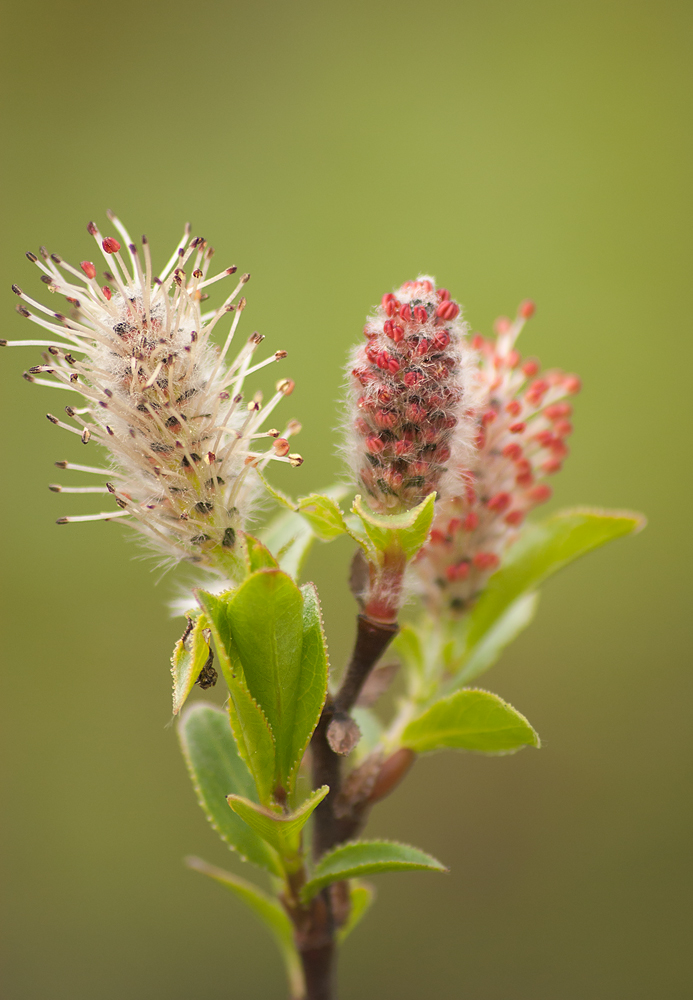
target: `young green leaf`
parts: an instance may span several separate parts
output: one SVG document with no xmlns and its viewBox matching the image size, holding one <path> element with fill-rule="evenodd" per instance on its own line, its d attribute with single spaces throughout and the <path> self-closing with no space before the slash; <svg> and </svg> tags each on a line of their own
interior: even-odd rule
<svg viewBox="0 0 693 1000">
<path fill-rule="evenodd" d="M 251 799 L 255 799 L 255 789 L 252 777 L 237 750 L 226 713 L 215 706 L 198 702 L 187 709 L 183 714 L 178 727 L 180 742 L 199 802 L 209 821 L 225 842 L 244 859 L 277 875 L 281 874 L 282 869 L 275 851 L 227 807 L 226 796 L 232 793 Z"/>
<path fill-rule="evenodd" d="M 350 909 L 349 916 L 346 922 L 337 932 L 337 942 L 341 945 L 360 922 L 374 901 L 375 895 L 375 890 L 370 884 L 354 880 L 350 884 Z"/>
<path fill-rule="evenodd" d="M 302 891 L 302 897 L 306 900 L 310 899 L 325 886 L 331 883 L 355 877 L 387 871 L 421 870 L 448 871 L 441 863 L 431 856 L 413 847 L 389 841 L 369 841 L 363 840 L 343 844 L 324 855 L 316 865 L 311 879 L 307 882 Z"/>
<path fill-rule="evenodd" d="M 240 754 L 253 776 L 260 802 L 269 803 L 276 785 L 276 750 L 274 737 L 266 715 L 248 690 L 238 653 L 231 637 L 227 611 L 228 604 L 233 597 L 233 591 L 219 597 L 200 590 L 196 592 L 197 599 L 203 608 L 210 623 L 220 663 L 230 694 L 228 708 L 231 727 Z"/>
<path fill-rule="evenodd" d="M 279 568 L 295 579 L 299 578 L 310 550 L 317 538 L 310 524 L 292 510 L 280 512 L 261 533 L 263 542 L 276 556 Z"/>
<path fill-rule="evenodd" d="M 279 853 L 290 871 L 302 863 L 300 857 L 300 834 L 315 808 L 329 792 L 329 787 L 325 785 L 314 791 L 294 812 L 284 813 L 274 808 L 263 807 L 239 795 L 228 795 L 227 800 L 230 808 L 250 827 Z"/>
<path fill-rule="evenodd" d="M 642 529 L 646 521 L 641 515 L 627 512 L 586 509 L 571 509 L 557 513 L 540 523 L 528 526 L 508 553 L 500 570 L 493 575 L 467 618 L 463 639 L 457 651 L 463 655 L 475 647 L 509 606 L 521 595 L 536 588 L 539 583 L 577 558 L 609 541 Z"/>
<path fill-rule="evenodd" d="M 503 651 L 531 622 L 535 615 L 539 599 L 538 592 L 530 592 L 522 595 L 510 604 L 471 650 L 470 654 L 463 667 L 454 677 L 454 688 L 467 684 L 491 667 L 498 659 Z M 453 661 L 448 668 L 454 671 L 456 665 Z"/>
<path fill-rule="evenodd" d="M 299 499 L 295 509 L 308 521 L 317 537 L 324 541 L 330 541 L 348 532 L 343 513 L 336 500 L 329 496 L 317 494 L 312 494 Z"/>
<path fill-rule="evenodd" d="M 449 748 L 488 753 L 507 753 L 515 751 L 526 745 L 540 747 L 540 739 L 524 716 L 497 696 L 485 691 L 473 689 L 464 689 L 438 701 L 406 726 L 401 737 L 401 745 L 420 753 Z"/>
<path fill-rule="evenodd" d="M 278 568 L 278 564 L 275 558 L 267 547 L 258 539 L 253 536 L 246 534 L 246 552 L 249 572 L 253 572 L 260 569 L 267 568 Z"/>
<path fill-rule="evenodd" d="M 195 620 L 188 618 L 188 623 L 182 638 L 176 643 L 171 660 L 171 671 L 173 679 L 173 714 L 178 715 L 201 672 L 208 662 L 210 657 L 209 634 L 209 623 L 203 613 L 199 614 Z"/>
<path fill-rule="evenodd" d="M 288 754 L 291 785 L 321 714 L 327 694 L 329 662 L 318 594 L 314 584 L 308 583 L 300 588 L 303 602 L 302 621 L 302 637 L 300 671 L 297 681 L 297 695 L 292 735 Z"/>
<path fill-rule="evenodd" d="M 300 958 L 295 948 L 291 921 L 279 903 L 256 886 L 242 878 L 211 865 L 196 857 L 190 857 L 186 859 L 188 867 L 210 877 L 229 890 L 246 904 L 267 927 L 278 946 L 285 964 L 290 987 L 292 1000 L 299 1000 L 305 996 L 305 985 Z"/>
<path fill-rule="evenodd" d="M 378 554 L 395 548 L 402 551 L 407 560 L 413 558 L 426 541 L 432 523 L 436 493 L 431 493 L 417 506 L 408 511 L 393 515 L 381 515 L 374 512 L 362 503 L 360 495 L 355 498 L 352 510 L 359 517 L 371 545 Z"/>
</svg>

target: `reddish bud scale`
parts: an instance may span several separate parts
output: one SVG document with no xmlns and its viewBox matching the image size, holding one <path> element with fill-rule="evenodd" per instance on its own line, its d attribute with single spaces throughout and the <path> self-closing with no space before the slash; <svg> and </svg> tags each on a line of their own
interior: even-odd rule
<svg viewBox="0 0 693 1000">
<path fill-rule="evenodd" d="M 393 513 L 414 507 L 433 491 L 451 494 L 456 455 L 461 459 L 468 445 L 472 425 L 470 384 L 473 356 L 465 341 L 466 327 L 460 316 L 460 308 L 446 290 L 437 291 L 432 278 L 421 277 L 384 296 L 365 328 L 366 339 L 351 358 L 350 429 L 350 454 L 356 475 L 371 507 L 379 513 Z"/>
<path fill-rule="evenodd" d="M 501 564 L 505 551 L 515 538 L 529 511 L 551 498 L 551 488 L 541 479 L 559 470 L 568 451 L 564 440 L 572 431 L 572 408 L 564 398 L 580 390 L 579 378 L 553 369 L 539 378 L 540 366 L 534 359 L 523 362 L 514 345 L 525 320 L 534 314 L 533 302 L 521 303 L 515 323 L 503 318 L 495 323 L 496 340 L 475 336 L 472 343 L 478 353 L 476 375 L 478 386 L 474 434 L 477 454 L 459 475 L 464 485 L 455 497 L 446 497 L 437 506 L 431 537 L 411 569 L 432 611 L 462 612 L 485 585 L 488 578 Z"/>
</svg>

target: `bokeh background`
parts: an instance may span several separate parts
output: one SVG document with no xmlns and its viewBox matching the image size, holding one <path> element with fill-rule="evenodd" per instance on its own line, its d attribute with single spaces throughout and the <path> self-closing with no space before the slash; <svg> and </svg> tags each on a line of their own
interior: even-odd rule
<svg viewBox="0 0 693 1000">
<path fill-rule="evenodd" d="M 344 949 L 343 1000 L 509 1000 L 682 1000 L 693 995 L 691 968 L 690 382 L 692 7 L 681 0 L 545 0 L 325 2 L 84 3 L 4 0 L 1 37 L 3 338 L 27 335 L 8 284 L 41 288 L 23 253 L 42 244 L 76 262 L 94 253 L 84 224 L 112 206 L 135 233 L 147 232 L 160 267 L 187 221 L 217 247 L 217 260 L 253 272 L 243 324 L 290 353 L 281 371 L 299 383 L 284 412 L 303 420 L 304 467 L 274 477 L 294 494 L 325 486 L 340 473 L 338 409 L 345 352 L 360 336 L 365 314 L 386 290 L 423 270 L 433 273 L 462 301 L 473 327 L 488 333 L 494 318 L 530 295 L 540 308 L 523 337 L 525 351 L 583 376 L 572 455 L 556 485 L 555 505 L 583 503 L 644 510 L 651 520 L 646 532 L 592 555 L 546 586 L 538 619 L 484 682 L 527 714 L 545 740 L 544 749 L 498 759 L 453 754 L 425 759 L 372 820 L 370 831 L 416 843 L 449 863 L 452 874 L 380 876 L 378 906 Z M 20 379 L 39 351 L 2 353 L 2 725 L 2 996 L 8 1000 L 190 1000 L 258 1000 L 283 996 L 282 971 L 265 933 L 231 896 L 182 866 L 188 852 L 240 871 L 198 810 L 170 727 L 168 657 L 181 625 L 167 616 L 177 576 L 159 582 L 116 523 L 55 528 L 56 516 L 98 509 L 85 498 L 58 497 L 47 491 L 55 459 L 85 460 L 80 445 L 44 420 L 60 401 Z M 337 544 L 317 552 L 308 569 L 322 592 L 334 667 L 344 664 L 354 607 L 344 582 L 350 547 Z"/>
</svg>

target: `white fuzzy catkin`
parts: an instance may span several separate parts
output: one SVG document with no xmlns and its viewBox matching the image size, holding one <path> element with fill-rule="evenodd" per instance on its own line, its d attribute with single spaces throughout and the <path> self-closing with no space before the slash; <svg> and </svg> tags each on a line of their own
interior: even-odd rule
<svg viewBox="0 0 693 1000">
<path fill-rule="evenodd" d="M 208 287 L 237 271 L 233 266 L 207 279 L 213 250 L 201 236 L 191 240 L 189 227 L 160 277 L 153 276 L 148 240 L 142 236 L 142 250 L 137 248 L 118 219 L 109 212 L 109 219 L 127 247 L 127 263 L 116 239 L 103 237 L 94 223 L 87 225 L 109 265 L 100 282 L 93 262 L 83 261 L 79 270 L 42 248 L 39 256 L 28 252 L 27 258 L 39 268 L 49 291 L 66 297 L 68 305 L 65 313 L 53 311 L 13 286 L 22 301 L 17 311 L 48 332 L 47 340 L 1 341 L 2 346 L 45 346 L 44 364 L 31 368 L 24 378 L 84 398 L 85 405 L 65 406 L 69 423 L 48 413 L 51 422 L 79 436 L 84 444 L 96 441 L 108 450 L 109 460 L 104 468 L 68 462 L 55 463 L 61 468 L 94 474 L 103 479 L 101 486 L 50 486 L 55 492 L 108 494 L 115 509 L 59 519 L 60 523 L 123 517 L 172 561 L 183 559 L 226 573 L 234 563 L 237 540 L 258 487 L 257 469 L 274 460 L 299 466 L 302 457 L 289 453 L 288 438 L 300 428 L 293 420 L 283 432 L 260 429 L 280 400 L 294 389 L 291 380 L 279 381 L 276 393 L 263 408 L 260 393 L 247 402 L 241 393 L 247 375 L 285 356 L 282 350 L 256 365 L 252 358 L 263 338 L 254 332 L 231 361 L 228 355 L 246 300 L 238 297 L 250 275 L 242 275 L 219 308 L 203 315 L 200 309 Z M 213 330 L 230 314 L 233 320 L 221 350 L 209 341 Z"/>
</svg>

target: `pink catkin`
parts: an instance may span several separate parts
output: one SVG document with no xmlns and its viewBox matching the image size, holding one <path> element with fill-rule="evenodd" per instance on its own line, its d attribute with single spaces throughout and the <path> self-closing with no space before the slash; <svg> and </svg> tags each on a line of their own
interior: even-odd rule
<svg viewBox="0 0 693 1000">
<path fill-rule="evenodd" d="M 375 512 L 392 514 L 413 508 L 435 489 L 440 495 L 452 494 L 451 483 L 455 471 L 469 453 L 473 430 L 469 414 L 473 355 L 465 341 L 467 328 L 460 315 L 460 308 L 445 289 L 436 289 L 434 278 L 423 276 L 402 285 L 395 293 L 385 295 L 364 329 L 365 343 L 355 350 L 350 361 L 349 424 L 349 458 L 369 504 Z"/>
<path fill-rule="evenodd" d="M 560 469 L 569 451 L 564 439 L 573 431 L 569 419 L 572 409 L 566 398 L 580 390 L 579 378 L 553 369 L 541 375 L 538 361 L 523 362 L 514 346 L 525 321 L 534 313 L 533 303 L 524 302 L 514 323 L 504 319 L 496 321 L 496 340 L 475 336 L 472 343 L 478 352 L 477 381 L 477 408 L 475 413 L 476 453 L 466 467 L 458 470 L 464 486 L 454 497 L 446 497 L 437 506 L 432 532 L 413 567 L 414 582 L 433 611 L 461 612 L 484 586 L 489 576 L 497 569 L 508 546 L 514 541 L 528 512 L 551 497 L 551 488 L 541 480 Z"/>
</svg>

